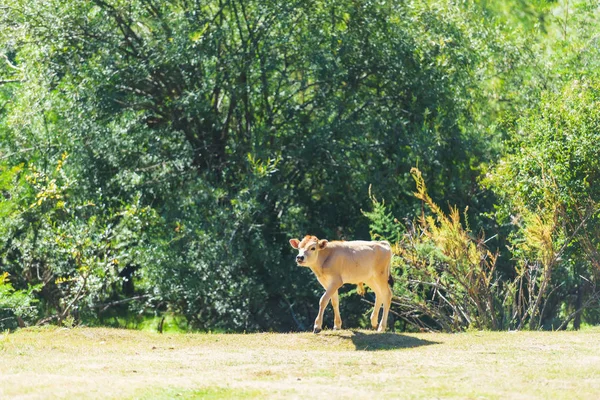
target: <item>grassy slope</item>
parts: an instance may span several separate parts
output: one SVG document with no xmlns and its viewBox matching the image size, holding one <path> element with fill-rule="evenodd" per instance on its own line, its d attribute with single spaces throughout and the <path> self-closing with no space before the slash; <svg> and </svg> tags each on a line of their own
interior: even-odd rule
<svg viewBox="0 0 600 400">
<path fill-rule="evenodd" d="M 45 328 L 21 330 L 13 334 L 0 334 L 0 398 L 243 398 L 314 398 L 318 397 L 371 398 L 375 395 L 386 398 L 594 398 L 600 397 L 600 328 L 578 332 L 473 332 L 462 334 L 380 334 L 364 331 L 326 331 L 317 336 L 309 333 L 228 335 L 224 334 L 165 334 L 98 328 L 71 329 Z"/>
</svg>

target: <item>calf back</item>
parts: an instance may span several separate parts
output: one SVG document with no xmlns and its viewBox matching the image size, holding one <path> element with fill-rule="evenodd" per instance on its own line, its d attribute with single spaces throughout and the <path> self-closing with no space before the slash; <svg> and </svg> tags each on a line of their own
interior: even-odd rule
<svg viewBox="0 0 600 400">
<path fill-rule="evenodd" d="M 314 270 L 321 283 L 325 283 L 334 280 L 341 279 L 342 283 L 357 283 L 364 282 L 368 283 L 377 280 L 383 279 L 387 280 L 389 273 L 389 265 L 391 258 L 391 249 L 389 243 L 384 241 L 378 242 L 358 241 L 338 242 L 335 241 L 327 243 L 327 247 L 320 251 L 318 261 L 315 266 Z"/>
</svg>

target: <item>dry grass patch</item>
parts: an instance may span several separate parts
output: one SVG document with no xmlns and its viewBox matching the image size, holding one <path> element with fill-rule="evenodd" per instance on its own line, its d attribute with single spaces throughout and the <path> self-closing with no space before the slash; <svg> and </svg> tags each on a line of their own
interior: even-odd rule
<svg viewBox="0 0 600 400">
<path fill-rule="evenodd" d="M 596 398 L 600 392 L 600 328 L 577 332 L 472 332 L 461 334 L 378 334 L 367 331 L 326 331 L 319 335 L 308 333 L 280 334 L 166 334 L 98 328 L 43 328 L 21 330 L 13 334 L 0 334 L 0 398 L 153 398 L 280 398 L 319 397 L 326 393 L 342 398 L 370 397 L 407 398 Z"/>
</svg>

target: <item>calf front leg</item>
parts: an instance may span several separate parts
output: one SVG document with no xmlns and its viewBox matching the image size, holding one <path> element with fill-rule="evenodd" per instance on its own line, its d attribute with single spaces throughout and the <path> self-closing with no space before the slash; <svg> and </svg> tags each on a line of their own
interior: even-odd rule
<svg viewBox="0 0 600 400">
<path fill-rule="evenodd" d="M 319 304 L 319 311 L 316 319 L 315 320 L 313 331 L 315 333 L 319 333 L 322 329 L 323 317 L 324 311 L 334 293 L 337 293 L 337 289 L 342 285 L 340 284 L 331 284 L 321 298 Z"/>
</svg>

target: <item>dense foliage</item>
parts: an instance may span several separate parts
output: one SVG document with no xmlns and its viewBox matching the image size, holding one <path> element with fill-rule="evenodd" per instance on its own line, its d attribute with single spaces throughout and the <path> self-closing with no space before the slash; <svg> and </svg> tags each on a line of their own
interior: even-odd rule
<svg viewBox="0 0 600 400">
<path fill-rule="evenodd" d="M 399 296 L 420 296 L 397 310 L 411 325 L 436 329 L 542 327 L 580 317 L 579 308 L 594 306 L 598 243 L 594 177 L 598 176 L 596 90 L 593 78 L 598 61 L 594 25 L 599 10 L 586 2 L 572 6 L 563 22 L 564 5 L 517 5 L 523 14 L 508 13 L 501 2 L 408 1 L 404 2 L 197 0 L 66 0 L 6 0 L 0 8 L 0 275 L 0 327 L 55 321 L 59 323 L 113 323 L 114 316 L 180 315 L 194 329 L 269 330 L 304 329 L 313 318 L 319 287 L 307 271 L 295 267 L 288 238 L 309 233 L 330 239 L 367 239 L 372 232 L 395 242 L 401 259 L 419 258 L 396 271 L 402 278 L 396 288 Z M 457 280 L 477 269 L 476 257 L 488 259 L 487 285 L 473 311 L 459 312 L 476 284 L 465 281 L 454 306 L 431 307 L 435 291 L 422 290 L 425 278 L 415 265 L 427 266 L 435 252 L 441 264 L 454 268 Z M 461 262 L 437 238 L 444 229 L 444 219 L 474 251 Z M 350 290 L 341 304 L 347 325 L 363 324 L 365 304 Z M 470 225 L 487 231 L 500 255 L 477 245 L 470 228 L 461 228 L 457 210 L 464 210 Z M 403 245 L 411 234 L 429 238 L 417 252 Z M 421 197 L 413 196 L 412 166 L 420 168 Z M 392 215 L 408 221 L 423 213 L 421 224 L 399 224 Z M 369 184 L 385 205 L 369 194 Z"/>
</svg>

